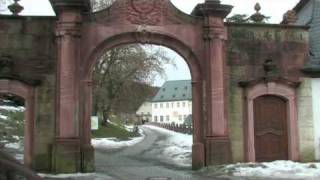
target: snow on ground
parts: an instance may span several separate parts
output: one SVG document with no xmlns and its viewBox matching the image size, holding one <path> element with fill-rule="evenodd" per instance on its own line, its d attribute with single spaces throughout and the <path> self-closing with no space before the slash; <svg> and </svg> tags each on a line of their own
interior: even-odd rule
<svg viewBox="0 0 320 180">
<path fill-rule="evenodd" d="M 84 173 L 66 174 L 56 174 L 58 175 L 50 174 L 45 174 L 39 173 L 38 175 L 41 177 L 45 178 L 60 179 L 77 180 L 113 180 L 115 179 L 109 176 L 104 174 L 90 173 Z"/>
<path fill-rule="evenodd" d="M 160 155 L 162 158 L 165 157 L 177 165 L 186 167 L 187 166 L 191 166 L 192 160 L 191 161 L 192 151 L 192 146 L 193 140 L 192 135 L 190 135 L 179 133 L 162 128 L 149 125 L 145 125 L 143 126 L 157 131 L 167 135 L 168 137 L 169 138 L 162 141 L 159 141 L 158 144 L 160 147 L 164 147 L 164 149 Z"/>
<path fill-rule="evenodd" d="M 2 119 L 3 120 L 7 120 L 8 118 L 9 117 L 2 115 L 0 112 L 0 121 Z"/>
<path fill-rule="evenodd" d="M 143 134 L 142 130 L 139 129 L 139 132 L 141 136 L 139 137 L 132 138 L 131 140 L 125 141 L 119 141 L 118 139 L 114 138 L 96 138 L 91 140 L 91 142 L 94 147 L 94 148 L 103 149 L 115 149 L 122 148 L 135 145 L 136 144 L 140 142 L 144 139 L 145 135 Z"/>
<path fill-rule="evenodd" d="M 320 163 L 300 163 L 289 161 L 273 161 L 275 162 L 263 163 L 240 163 L 232 165 L 228 165 L 226 166 L 226 170 L 232 172 L 233 176 L 260 177 L 286 178 L 289 179 L 301 179 L 309 178 L 320 179 Z"/>
<path fill-rule="evenodd" d="M 9 143 L 5 145 L 6 148 L 17 149 L 21 149 L 21 145 L 18 141 L 17 143 Z"/>
<path fill-rule="evenodd" d="M 17 111 L 22 112 L 26 109 L 24 107 L 18 106 L 19 107 L 13 106 L 0 106 L 0 110 L 13 111 Z"/>
</svg>

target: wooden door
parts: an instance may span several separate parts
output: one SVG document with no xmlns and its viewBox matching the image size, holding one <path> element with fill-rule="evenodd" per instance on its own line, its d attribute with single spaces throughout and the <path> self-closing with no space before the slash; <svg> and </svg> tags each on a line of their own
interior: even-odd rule
<svg viewBox="0 0 320 180">
<path fill-rule="evenodd" d="M 261 96 L 254 100 L 254 124 L 255 138 L 255 142 L 256 162 L 265 162 L 277 160 L 288 160 L 288 142 L 287 106 L 287 102 L 283 99 L 276 96 Z"/>
</svg>

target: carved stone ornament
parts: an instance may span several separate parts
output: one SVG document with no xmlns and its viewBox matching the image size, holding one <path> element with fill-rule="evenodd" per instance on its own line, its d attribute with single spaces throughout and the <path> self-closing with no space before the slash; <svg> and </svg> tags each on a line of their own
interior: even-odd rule
<svg viewBox="0 0 320 180">
<path fill-rule="evenodd" d="M 127 20 L 133 24 L 140 24 L 153 25 L 157 25 L 161 23 L 163 15 L 162 12 L 162 5 L 163 1 L 159 0 L 130 0 L 128 1 L 127 2 Z"/>
<path fill-rule="evenodd" d="M 0 75 L 12 75 L 14 64 L 12 60 L 12 57 L 8 55 L 1 55 L 0 58 Z"/>
</svg>

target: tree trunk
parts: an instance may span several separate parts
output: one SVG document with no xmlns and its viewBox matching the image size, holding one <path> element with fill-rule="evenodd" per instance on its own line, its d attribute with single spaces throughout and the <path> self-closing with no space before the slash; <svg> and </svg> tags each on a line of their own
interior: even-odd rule
<svg viewBox="0 0 320 180">
<path fill-rule="evenodd" d="M 103 126 L 107 127 L 108 123 L 109 115 L 109 111 L 108 110 L 104 110 L 102 114 L 103 118 L 102 116 L 103 119 L 103 123 L 102 121 Z"/>
</svg>

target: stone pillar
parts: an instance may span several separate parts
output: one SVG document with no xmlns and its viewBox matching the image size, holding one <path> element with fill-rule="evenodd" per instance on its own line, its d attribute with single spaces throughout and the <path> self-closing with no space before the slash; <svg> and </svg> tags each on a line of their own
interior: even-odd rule
<svg viewBox="0 0 320 180">
<path fill-rule="evenodd" d="M 82 10 L 83 2 L 79 0 L 71 1 L 65 1 L 55 0 L 54 7 L 58 16 L 58 21 L 56 25 L 57 58 L 58 61 L 57 66 L 57 72 L 56 109 L 56 140 L 53 146 L 53 151 L 52 170 L 57 173 L 72 173 L 81 171 L 81 153 L 80 149 L 79 126 L 80 125 L 79 118 L 79 85 L 78 72 L 80 53 L 79 55 L 81 35 L 80 31 L 82 19 Z"/>
<path fill-rule="evenodd" d="M 225 54 L 225 43 L 227 39 L 227 35 L 223 20 L 230 12 L 233 6 L 223 5 L 217 0 L 208 0 L 203 4 L 197 6 L 195 13 L 204 17 L 204 25 L 203 27 L 204 31 L 203 35 L 204 39 L 206 63 L 206 116 L 206 140 L 205 144 L 206 158 L 206 165 L 210 165 L 228 163 L 232 160 L 230 143 L 228 133 L 227 104 L 226 96 L 227 92 L 225 81 L 226 74 L 225 69 L 226 69 Z"/>
<path fill-rule="evenodd" d="M 204 167 L 205 163 L 204 142 L 203 144 L 202 120 L 201 122 L 202 117 L 201 113 L 202 105 L 201 96 L 202 92 L 202 88 L 200 80 L 193 80 L 192 85 L 192 92 L 193 102 L 192 100 L 193 106 L 192 104 L 193 111 L 192 109 L 193 115 L 192 113 L 193 121 L 193 130 L 194 128 L 193 135 L 192 156 L 192 168 L 193 170 L 197 170 L 203 167 Z"/>
</svg>

